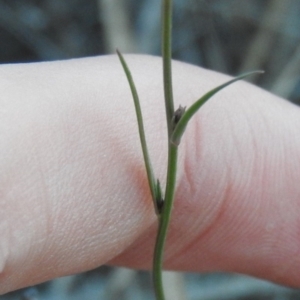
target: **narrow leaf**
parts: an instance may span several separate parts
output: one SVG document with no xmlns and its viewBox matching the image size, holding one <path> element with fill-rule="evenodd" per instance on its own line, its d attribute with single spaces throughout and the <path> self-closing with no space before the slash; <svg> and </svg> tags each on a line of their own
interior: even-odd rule
<svg viewBox="0 0 300 300">
<path fill-rule="evenodd" d="M 246 77 L 256 73 L 263 73 L 263 71 L 253 71 L 241 75 L 217 87 L 213 89 L 208 92 L 188 108 L 185 112 L 181 117 L 176 126 L 171 136 L 171 143 L 177 146 L 180 144 L 180 141 L 183 134 L 188 123 L 196 112 L 214 95 L 221 90 L 235 82 L 240 80 Z"/>
<path fill-rule="evenodd" d="M 121 53 L 117 49 L 117 53 L 127 78 L 130 87 L 134 102 L 137 119 L 140 139 L 144 160 L 145 165 L 148 179 L 148 183 L 150 188 L 156 214 L 159 214 L 159 210 L 157 202 L 158 196 L 159 191 L 157 191 L 157 187 L 149 155 L 145 136 L 145 132 L 143 122 L 143 118 L 141 110 L 140 103 L 137 91 L 130 71 Z"/>
</svg>

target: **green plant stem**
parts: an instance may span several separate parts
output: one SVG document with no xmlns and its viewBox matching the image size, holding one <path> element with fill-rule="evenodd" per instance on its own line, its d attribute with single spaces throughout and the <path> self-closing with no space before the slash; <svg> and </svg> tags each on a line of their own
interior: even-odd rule
<svg viewBox="0 0 300 300">
<path fill-rule="evenodd" d="M 172 38 L 171 34 L 172 30 L 172 0 L 163 0 L 162 3 L 162 46 L 163 68 L 164 88 L 165 104 L 168 132 L 169 139 L 172 133 L 172 120 L 174 112 L 173 94 L 172 83 L 172 70 L 171 66 L 172 44 Z"/>
<path fill-rule="evenodd" d="M 172 39 L 171 35 L 172 25 L 172 0 L 162 0 L 162 47 L 163 69 L 165 104 L 168 133 L 168 157 L 167 178 L 164 201 L 161 213 L 158 217 L 159 225 L 154 252 L 153 263 L 153 279 L 155 294 L 157 300 L 165 300 L 162 276 L 163 264 L 163 256 L 167 233 L 170 221 L 173 204 L 176 183 L 177 161 L 177 154 L 178 150 L 176 146 L 170 142 L 170 140 L 173 130 L 174 103 L 173 100 L 172 77 L 171 60 L 171 51 Z"/>
<path fill-rule="evenodd" d="M 161 213 L 159 217 L 159 224 L 155 247 L 154 253 L 153 266 L 153 278 L 155 294 L 157 300 L 165 300 L 162 278 L 163 258 L 164 249 L 167 233 L 168 228 L 170 221 L 174 198 L 176 184 L 177 162 L 178 147 L 174 145 L 170 144 L 169 147 L 168 165 L 167 180 L 166 188 L 164 205 Z"/>
</svg>

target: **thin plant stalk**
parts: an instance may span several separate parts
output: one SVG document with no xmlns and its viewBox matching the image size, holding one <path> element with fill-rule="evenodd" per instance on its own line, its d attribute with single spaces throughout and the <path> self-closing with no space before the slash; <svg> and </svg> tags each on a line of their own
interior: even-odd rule
<svg viewBox="0 0 300 300">
<path fill-rule="evenodd" d="M 172 48 L 172 0 L 162 0 L 162 14 L 161 18 L 162 26 L 162 47 L 163 69 L 164 92 L 166 113 L 168 132 L 168 136 L 170 137 L 172 133 L 172 120 L 174 112 L 173 92 L 172 83 L 172 66 L 171 66 Z"/>
<path fill-rule="evenodd" d="M 170 221 L 174 198 L 175 192 L 176 181 L 177 165 L 177 161 L 178 147 L 170 143 L 169 142 L 169 147 L 168 170 L 165 197 L 161 213 L 158 218 L 159 224 L 155 247 L 154 253 L 153 264 L 153 279 L 155 294 L 157 300 L 165 300 L 162 278 L 163 261 L 163 257 L 164 249 L 167 233 L 168 228 Z"/>
<path fill-rule="evenodd" d="M 185 112 L 183 112 L 179 119 L 177 124 L 174 124 L 174 108 L 172 84 L 172 78 L 171 61 L 172 57 L 171 53 L 172 37 L 172 0 L 163 0 L 162 5 L 162 49 L 163 65 L 164 87 L 166 114 L 168 130 L 168 157 L 167 180 L 165 190 L 165 196 L 161 214 L 158 216 L 159 224 L 155 247 L 153 263 L 153 279 L 155 294 L 157 300 L 165 300 L 162 278 L 163 264 L 163 254 L 174 201 L 175 194 L 177 166 L 178 146 L 181 138 L 188 123 L 192 117 L 200 108 L 200 107 L 216 93 L 232 83 L 252 74 L 257 72 L 257 71 L 244 74 L 212 90 L 206 94 L 197 101 Z"/>
<path fill-rule="evenodd" d="M 158 230 L 154 252 L 153 263 L 153 281 L 155 294 L 157 300 L 165 300 L 162 277 L 164 245 L 165 245 L 168 228 L 170 221 L 174 198 L 176 182 L 178 147 L 171 143 L 170 140 L 173 130 L 174 104 L 173 99 L 172 76 L 171 60 L 172 56 L 172 0 L 162 0 L 162 47 L 163 69 L 164 92 L 165 98 L 165 105 L 168 133 L 168 159 L 167 176 L 164 201 L 161 213 L 158 218 L 159 223 Z"/>
</svg>

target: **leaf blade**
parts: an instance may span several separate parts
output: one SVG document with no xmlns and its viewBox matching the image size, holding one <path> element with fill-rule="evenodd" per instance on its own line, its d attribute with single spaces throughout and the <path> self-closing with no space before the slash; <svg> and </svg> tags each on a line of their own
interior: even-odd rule
<svg viewBox="0 0 300 300">
<path fill-rule="evenodd" d="M 178 122 L 175 127 L 173 132 L 171 136 L 171 143 L 177 146 L 180 144 L 181 138 L 182 137 L 186 127 L 193 116 L 208 100 L 218 92 L 235 82 L 244 79 L 244 78 L 257 73 L 263 73 L 263 71 L 253 71 L 251 72 L 245 73 L 233 79 L 228 81 L 221 85 L 211 90 L 205 94 L 187 109 Z"/>
<path fill-rule="evenodd" d="M 159 215 L 159 206 L 158 201 L 159 193 L 157 183 L 155 179 L 151 162 L 148 149 L 146 140 L 142 114 L 139 97 L 135 85 L 133 78 L 126 62 L 122 54 L 117 49 L 117 53 L 128 81 L 131 91 L 134 102 L 137 120 L 140 139 L 143 155 L 145 165 L 147 174 L 148 182 L 150 189 L 153 201 L 156 214 Z"/>
</svg>

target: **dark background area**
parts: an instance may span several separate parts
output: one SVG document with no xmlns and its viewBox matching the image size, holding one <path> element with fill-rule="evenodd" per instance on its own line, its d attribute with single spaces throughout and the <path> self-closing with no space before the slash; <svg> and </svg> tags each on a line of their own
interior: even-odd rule
<svg viewBox="0 0 300 300">
<path fill-rule="evenodd" d="M 208 0 L 174 0 L 174 28 L 173 51 L 174 58 L 233 75 L 255 69 L 264 69 L 267 73 L 251 80 L 269 90 L 296 103 L 300 103 L 300 75 L 300 0 Z M 160 55 L 160 0 L 75 0 L 71 1 L 61 0 L 0 0 L 0 63 L 29 62 L 72 58 L 113 53 L 117 47 L 124 52 L 146 53 Z"/>
<path fill-rule="evenodd" d="M 300 0 L 174 0 L 173 58 L 232 75 L 261 68 L 267 72 L 263 75 L 250 78 L 254 83 L 295 103 L 300 104 Z M 0 63 L 19 63 L 58 60 L 113 53 L 117 47 L 124 53 L 144 53 L 160 55 L 160 0 L 0 0 Z M 30 300 L 49 299 L 154 299 L 149 274 L 145 272 L 137 272 L 103 266 L 96 270 L 55 280 L 38 286 L 0 296 L 0 300 L 17 299 Z M 167 273 L 166 278 L 169 293 L 175 292 L 175 296 L 169 296 L 171 300 L 222 299 L 300 299 L 300 295 L 298 291 L 251 278 L 232 274 L 184 274 Z"/>
</svg>

